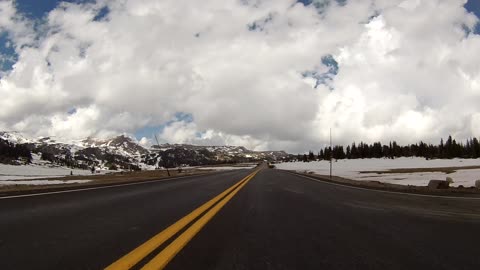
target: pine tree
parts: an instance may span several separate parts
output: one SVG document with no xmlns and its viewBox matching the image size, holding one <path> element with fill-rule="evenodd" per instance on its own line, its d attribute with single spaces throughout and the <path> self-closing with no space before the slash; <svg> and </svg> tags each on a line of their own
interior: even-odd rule
<svg viewBox="0 0 480 270">
<path fill-rule="evenodd" d="M 475 158 L 476 158 L 480 157 L 480 144 L 477 138 L 473 138 L 472 140 L 472 144 L 473 152 L 474 153 L 472 157 Z"/>
<path fill-rule="evenodd" d="M 318 157 L 319 160 L 321 160 L 325 159 L 325 157 L 323 149 L 322 148 L 319 152 Z"/>
</svg>

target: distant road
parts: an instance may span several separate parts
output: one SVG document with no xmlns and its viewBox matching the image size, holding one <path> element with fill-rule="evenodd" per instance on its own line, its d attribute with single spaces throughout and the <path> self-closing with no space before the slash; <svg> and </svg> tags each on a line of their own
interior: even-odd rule
<svg viewBox="0 0 480 270">
<path fill-rule="evenodd" d="M 480 269 L 480 199 L 455 199 L 390 193 L 359 189 L 319 182 L 279 170 L 263 169 L 258 172 L 251 170 L 242 170 L 127 186 L 27 197 L 0 199 L 0 269 L 104 269 L 119 269 L 134 262 L 134 269 L 154 269 L 163 264 L 169 269 L 420 269 Z"/>
</svg>

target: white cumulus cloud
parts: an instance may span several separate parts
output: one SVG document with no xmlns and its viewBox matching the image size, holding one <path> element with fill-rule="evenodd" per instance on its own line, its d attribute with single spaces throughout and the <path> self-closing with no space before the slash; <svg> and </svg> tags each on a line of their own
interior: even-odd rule
<svg viewBox="0 0 480 270">
<path fill-rule="evenodd" d="M 92 3 L 62 3 L 41 21 L 31 21 L 17 11 L 13 1 L 0 1 L 0 31 L 7 33 L 19 58 L 11 70 L 0 74 L 0 128 L 18 130 L 34 135 L 52 135 L 73 138 L 135 132 L 145 127 L 159 126 L 160 140 L 172 143 L 235 144 L 257 149 L 283 149 L 294 152 L 320 148 L 328 141 L 329 127 L 333 127 L 335 143 L 349 143 L 353 141 L 395 140 L 406 143 L 422 140 L 435 142 L 451 134 L 460 139 L 479 135 L 480 69 L 480 36 L 471 32 L 479 19 L 464 9 L 465 0 L 374 0 L 318 1 L 306 6 L 293 0 L 213 0 L 197 1 L 175 0 L 100 0 Z M 178 113 L 191 115 L 191 119 L 178 119 Z M 140 141 L 147 146 L 153 139 L 145 138 Z M 98 16 L 102 10 L 109 10 L 104 17 Z"/>
</svg>

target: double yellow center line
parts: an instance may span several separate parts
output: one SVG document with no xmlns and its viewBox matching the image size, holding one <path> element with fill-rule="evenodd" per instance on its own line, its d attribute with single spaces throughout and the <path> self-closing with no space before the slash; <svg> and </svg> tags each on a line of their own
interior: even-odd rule
<svg viewBox="0 0 480 270">
<path fill-rule="evenodd" d="M 104 269 L 109 270 L 127 270 L 134 266 L 172 237 L 196 219 L 196 221 L 175 239 L 150 261 L 141 268 L 142 270 L 163 269 L 175 256 L 220 210 L 225 204 L 233 198 L 240 189 L 244 186 L 260 171 L 256 170 L 223 192 L 182 218 L 173 224 L 124 256 L 109 266 Z"/>
</svg>

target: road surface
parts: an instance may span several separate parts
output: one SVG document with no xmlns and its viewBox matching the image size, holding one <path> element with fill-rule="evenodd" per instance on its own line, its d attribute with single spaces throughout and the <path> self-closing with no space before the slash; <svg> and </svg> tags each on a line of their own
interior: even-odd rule
<svg viewBox="0 0 480 270">
<path fill-rule="evenodd" d="M 465 198 L 444 198 L 374 191 L 329 184 L 275 169 L 263 169 L 257 172 L 253 170 L 242 170 L 133 185 L 74 192 L 0 199 L 0 269 L 105 269 L 120 269 L 127 261 L 135 263 L 131 269 L 156 269 L 163 260 L 166 269 L 397 269 L 480 269 L 480 200 Z M 160 241 L 166 234 L 168 239 Z"/>
</svg>

